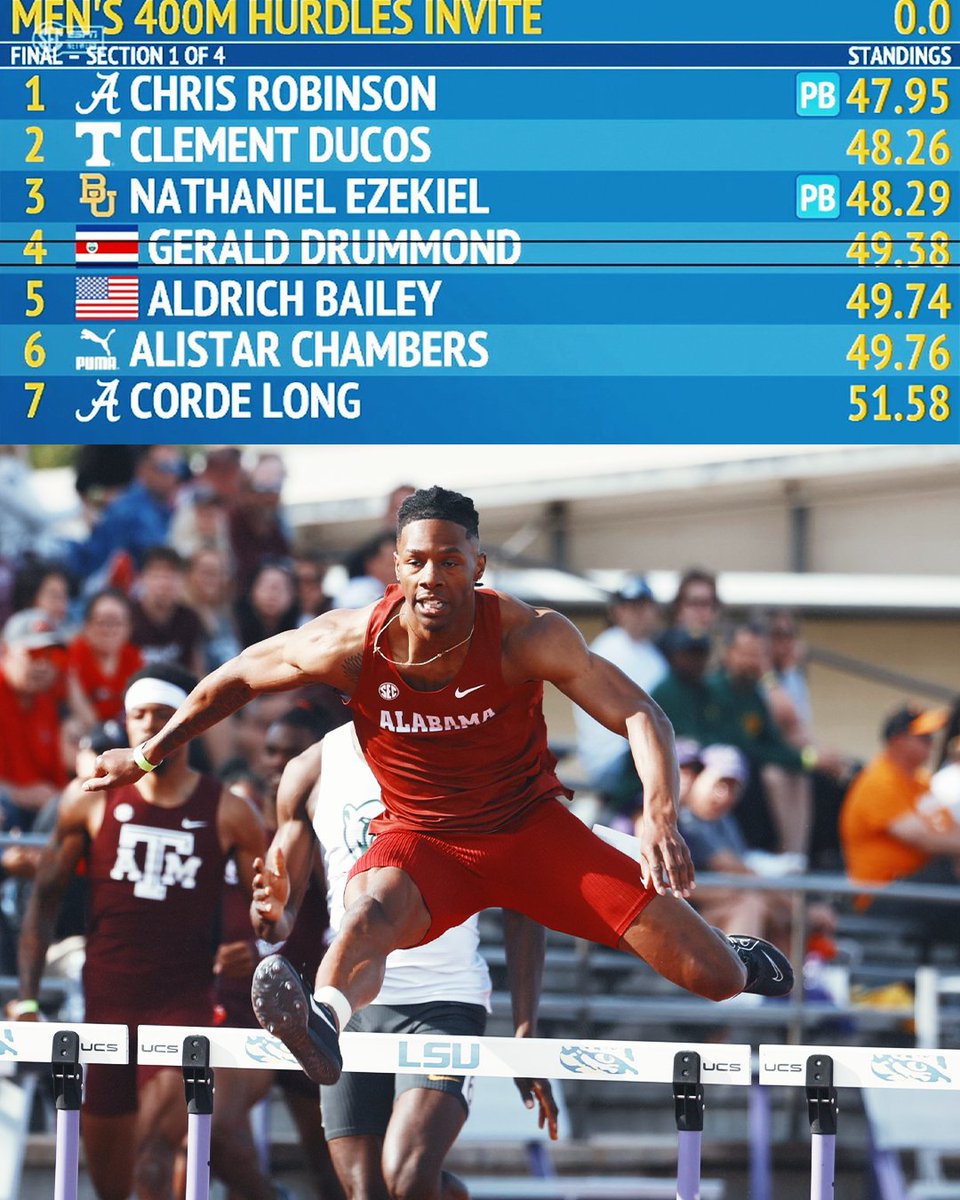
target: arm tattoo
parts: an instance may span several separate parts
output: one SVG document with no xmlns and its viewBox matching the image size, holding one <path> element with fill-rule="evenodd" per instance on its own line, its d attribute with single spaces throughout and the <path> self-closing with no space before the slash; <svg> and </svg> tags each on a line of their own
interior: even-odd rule
<svg viewBox="0 0 960 1200">
<path fill-rule="evenodd" d="M 159 742 L 154 745 L 153 751 L 163 758 L 237 710 L 252 698 L 252 689 L 241 680 L 232 680 L 221 684 L 217 694 L 193 712 L 185 715 L 161 733 Z"/>
<path fill-rule="evenodd" d="M 347 656 L 342 661 L 341 666 L 344 673 L 347 677 L 357 682 L 360 677 L 363 658 L 362 652 L 358 652 Z"/>
</svg>

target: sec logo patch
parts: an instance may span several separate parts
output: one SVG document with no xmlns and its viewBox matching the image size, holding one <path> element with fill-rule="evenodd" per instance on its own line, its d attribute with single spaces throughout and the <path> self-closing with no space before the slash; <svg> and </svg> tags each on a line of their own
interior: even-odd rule
<svg viewBox="0 0 960 1200">
<path fill-rule="evenodd" d="M 399 695 L 399 688 L 394 684 L 390 682 L 385 682 L 379 686 L 378 691 L 381 698 L 388 701 L 396 699 Z"/>
</svg>

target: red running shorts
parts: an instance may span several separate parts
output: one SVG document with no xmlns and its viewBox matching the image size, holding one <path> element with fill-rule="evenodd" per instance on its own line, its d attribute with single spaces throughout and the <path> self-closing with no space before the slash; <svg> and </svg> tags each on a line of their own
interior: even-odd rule
<svg viewBox="0 0 960 1200">
<path fill-rule="evenodd" d="M 376 867 L 396 867 L 408 873 L 420 891 L 432 920 L 422 945 L 487 907 L 500 907 L 523 913 L 549 928 L 607 946 L 617 947 L 623 934 L 657 893 L 642 884 L 638 863 L 599 838 L 554 797 L 539 804 L 506 829 L 493 833 L 442 837 L 429 833 L 402 831 L 378 833 L 371 847 L 352 867 L 350 878 Z"/>
</svg>

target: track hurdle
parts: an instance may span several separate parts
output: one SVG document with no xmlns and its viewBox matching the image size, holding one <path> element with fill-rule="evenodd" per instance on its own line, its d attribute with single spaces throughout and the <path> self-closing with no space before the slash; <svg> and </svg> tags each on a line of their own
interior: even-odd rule
<svg viewBox="0 0 960 1200">
<path fill-rule="evenodd" d="M 700 1148 L 703 1125 L 703 1081 L 748 1086 L 751 1079 L 751 1047 L 744 1045 L 485 1037 L 456 1037 L 345 1033 L 340 1041 L 346 1071 L 399 1074 L 443 1073 L 513 1078 L 586 1079 L 625 1083 L 663 1083 L 672 1087 L 678 1131 L 677 1200 L 700 1200 Z M 179 1067 L 185 1062 L 185 1046 L 202 1037 L 209 1046 L 208 1067 L 299 1069 L 298 1063 L 280 1041 L 260 1029 L 203 1028 L 168 1026 L 141 1026 L 138 1031 L 137 1059 L 139 1063 Z M 206 1200 L 207 1192 L 199 1189 L 191 1200 Z"/>
<path fill-rule="evenodd" d="M 0 1025 L 0 1046 L 5 1060 L 20 1064 L 49 1064 L 52 1073 L 57 1116 L 54 1200 L 76 1200 L 78 1192 L 79 1152 L 79 1124 L 84 1063 L 126 1064 L 128 1060 L 128 1031 L 125 1025 L 103 1024 L 79 1024 L 59 1028 L 55 1025 L 32 1022 L 16 1022 Z"/>
<path fill-rule="evenodd" d="M 937 1092 L 960 1091 L 960 1051 L 954 1050 L 876 1047 L 761 1045 L 759 1049 L 759 1078 L 761 1085 L 803 1086 L 806 1090 L 811 1131 L 811 1200 L 828 1200 L 834 1196 L 835 1174 L 835 1147 L 838 1107 L 836 1087 L 849 1087 L 861 1089 L 914 1090 L 929 1096 Z"/>
<path fill-rule="evenodd" d="M 182 1064 L 188 1118 L 187 1155 L 185 1200 L 205 1200 L 209 1192 L 211 1131 L 214 1096 L 214 1075 L 210 1067 L 210 1048 L 208 1039 L 200 1034 L 183 1039 Z"/>
</svg>

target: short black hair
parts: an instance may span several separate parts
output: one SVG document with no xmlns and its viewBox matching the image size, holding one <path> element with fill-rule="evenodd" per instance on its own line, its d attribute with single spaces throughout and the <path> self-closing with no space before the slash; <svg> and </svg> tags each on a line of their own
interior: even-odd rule
<svg viewBox="0 0 960 1200">
<path fill-rule="evenodd" d="M 462 526 L 469 537 L 479 538 L 479 517 L 472 499 L 459 493 L 435 485 L 426 489 L 419 489 L 403 501 L 398 510 L 397 531 L 398 535 L 408 523 L 421 520 L 443 520 Z"/>
<path fill-rule="evenodd" d="M 172 547 L 165 545 L 157 545 L 147 549 L 143 556 L 141 567 L 141 573 L 146 571 L 149 567 L 155 564 L 162 564 L 182 573 L 186 571 L 187 564 L 180 554 Z"/>
<path fill-rule="evenodd" d="M 314 708 L 298 704 L 279 715 L 270 725 L 282 725 L 295 730 L 301 730 L 311 735 L 314 740 L 318 740 L 329 732 L 334 725 Z"/>
<path fill-rule="evenodd" d="M 352 550 L 344 557 L 343 564 L 350 580 L 368 575 L 367 564 L 381 552 L 384 546 L 389 544 L 392 550 L 396 548 L 396 535 L 392 529 L 385 529 L 373 535 Z"/>
<path fill-rule="evenodd" d="M 153 663 L 149 663 L 133 674 L 127 682 L 125 691 L 135 682 L 141 679 L 154 679 L 170 683 L 182 689 L 189 694 L 197 685 L 197 680 L 184 668 L 177 663 L 158 661 Z"/>
<path fill-rule="evenodd" d="M 746 620 L 729 626 L 724 636 L 724 646 L 731 647 L 741 633 L 745 633 L 750 636 L 764 639 L 768 636 L 763 624 L 756 620 Z"/>
<path fill-rule="evenodd" d="M 83 622 L 89 621 L 98 603 L 105 598 L 110 598 L 123 605 L 128 615 L 132 615 L 133 610 L 132 601 L 126 592 L 119 588 L 113 587 L 106 587 L 96 592 L 87 599 L 83 608 Z"/>
<path fill-rule="evenodd" d="M 35 607 L 36 598 L 43 583 L 50 577 L 55 576 L 62 578 L 67 586 L 68 593 L 72 596 L 74 592 L 73 582 L 67 569 L 61 562 L 54 560 L 35 558 L 27 558 L 14 575 L 11 597 L 12 611 L 16 612 L 25 609 Z"/>
</svg>

